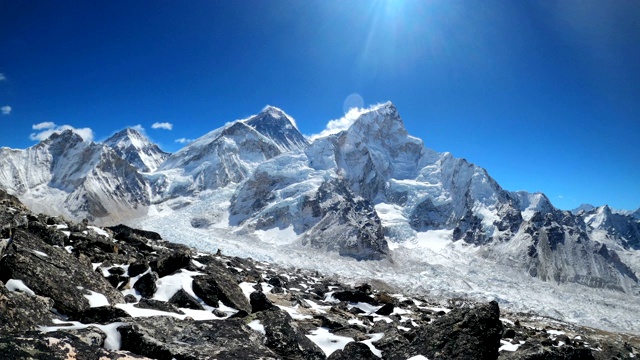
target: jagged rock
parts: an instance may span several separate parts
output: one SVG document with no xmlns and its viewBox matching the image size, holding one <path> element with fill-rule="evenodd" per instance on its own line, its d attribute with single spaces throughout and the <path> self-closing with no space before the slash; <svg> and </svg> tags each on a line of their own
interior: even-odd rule
<svg viewBox="0 0 640 360">
<path fill-rule="evenodd" d="M 128 274 L 130 277 L 134 277 L 139 275 L 143 273 L 149 269 L 149 264 L 145 261 L 137 261 L 131 264 L 130 263 L 128 270 Z"/>
<path fill-rule="evenodd" d="M 65 242 L 68 242 L 66 236 L 55 228 L 50 227 L 43 223 L 39 221 L 30 221 L 26 230 L 31 233 L 35 235 L 47 243 L 51 245 L 55 245 L 63 247 L 65 246 Z"/>
<path fill-rule="evenodd" d="M 513 339 L 514 338 L 516 334 L 514 330 L 510 328 L 508 328 L 504 330 L 502 337 L 505 338 Z"/>
<path fill-rule="evenodd" d="M 314 319 L 318 319 L 322 321 L 321 326 L 332 330 L 344 328 L 349 326 L 348 322 L 344 319 L 340 317 L 334 315 L 328 314 L 319 314 L 314 316 Z"/>
<path fill-rule="evenodd" d="M 267 283 L 275 287 L 277 287 L 282 288 L 287 286 L 287 280 L 282 277 L 278 276 L 274 276 L 269 279 Z"/>
<path fill-rule="evenodd" d="M 79 321 L 83 323 L 90 324 L 88 323 L 107 324 L 116 321 L 116 319 L 129 317 L 129 314 L 125 311 L 119 308 L 111 306 L 101 306 L 87 309 L 79 312 L 70 317 L 70 320 Z"/>
<path fill-rule="evenodd" d="M 46 333 L 36 332 L 24 332 L 19 336 L 5 335 L 0 337 L 0 353 L 3 359 L 33 359 L 64 360 L 73 359 L 77 360 L 128 359 L 150 359 L 146 357 L 134 354 L 127 351 L 112 351 L 96 346 L 92 346 L 85 343 L 87 338 L 82 339 L 68 332 L 58 331 Z"/>
<path fill-rule="evenodd" d="M 274 307 L 273 303 L 270 301 L 262 291 L 255 291 L 250 294 L 250 302 L 252 309 L 252 313 L 254 313 L 270 309 Z"/>
<path fill-rule="evenodd" d="M 361 360 L 377 360 L 379 359 L 369 348 L 366 344 L 358 342 L 351 342 L 346 344 L 346 345 L 342 350 L 338 350 L 332 353 L 326 360 L 352 360 L 356 359 Z"/>
<path fill-rule="evenodd" d="M 148 318 L 138 319 L 135 324 L 121 326 L 117 329 L 121 333 L 122 341 L 122 349 L 156 359 L 213 359 L 225 360 L 246 359 L 277 359 L 278 356 L 262 344 L 262 336 L 244 325 L 241 320 L 235 319 L 204 321 L 179 320 L 171 317 L 159 316 Z"/>
<path fill-rule="evenodd" d="M 203 306 L 192 296 L 182 289 L 180 289 L 169 299 L 169 303 L 170 303 L 178 307 L 199 310 L 204 310 Z"/>
<path fill-rule="evenodd" d="M 19 292 L 10 292 L 0 280 L 0 334 L 20 331 L 35 330 L 38 325 L 48 325 L 52 324 L 52 314 L 50 311 L 54 303 L 52 299 L 34 295 L 30 295 Z"/>
<path fill-rule="evenodd" d="M 473 308 L 457 308 L 416 331 L 414 339 L 406 346 L 388 351 L 383 351 L 383 357 L 391 359 L 406 359 L 419 354 L 431 359 L 450 359 L 485 360 L 497 358 L 503 326 L 499 318 L 500 311 L 497 303 L 493 301 Z"/>
<path fill-rule="evenodd" d="M 156 281 L 158 278 L 154 272 L 150 272 L 140 277 L 134 284 L 133 288 L 139 292 L 141 296 L 147 298 L 151 298 L 154 294 L 157 289 Z"/>
<path fill-rule="evenodd" d="M 377 301 L 364 292 L 359 290 L 346 290 L 344 291 L 338 291 L 333 294 L 333 297 L 338 300 L 343 301 L 351 302 L 355 303 L 360 302 L 368 303 L 374 305 L 378 305 Z"/>
<path fill-rule="evenodd" d="M 160 278 L 172 274 L 181 268 L 185 268 L 190 265 L 191 258 L 190 254 L 186 252 L 181 251 L 178 252 L 160 256 L 157 261 L 156 270 Z"/>
<path fill-rule="evenodd" d="M 142 298 L 138 303 L 134 305 L 134 307 L 148 309 L 152 309 L 162 311 L 175 313 L 183 315 L 184 313 L 172 304 L 168 303 L 168 302 L 150 299 Z"/>
<path fill-rule="evenodd" d="M 136 297 L 135 296 L 131 294 L 128 294 L 124 296 L 124 299 L 126 303 L 136 303 L 138 301 Z"/>
<path fill-rule="evenodd" d="M 536 341 L 527 341 L 519 347 L 517 351 L 513 352 L 504 351 L 500 353 L 500 359 L 519 360 L 593 360 L 595 359 L 590 349 L 586 348 L 575 348 L 571 346 L 554 347 L 552 346 L 545 346 Z M 601 359 L 615 359 L 609 354 Z"/>
<path fill-rule="evenodd" d="M 384 305 L 379 309 L 375 312 L 375 313 L 379 315 L 383 315 L 386 316 L 391 314 L 392 313 L 393 313 L 395 307 L 394 306 L 392 303 L 388 303 Z"/>
<path fill-rule="evenodd" d="M 94 347 L 103 347 L 105 341 L 107 337 L 105 333 L 99 329 L 93 326 L 81 329 L 64 329 L 59 331 L 62 332 L 67 333 L 77 337 L 83 342 L 88 345 Z"/>
<path fill-rule="evenodd" d="M 302 359 L 306 360 L 319 359 L 325 359 L 325 355 L 321 349 L 305 336 L 298 326 L 287 312 L 276 307 L 273 307 L 265 311 L 261 311 L 255 314 L 250 317 L 259 320 L 264 327 L 266 334 L 266 338 L 265 345 L 282 357 L 288 359 Z"/>
<path fill-rule="evenodd" d="M 210 263 L 205 270 L 206 275 L 194 277 L 193 284 L 193 290 L 195 294 L 205 302 L 208 306 L 218 307 L 218 300 L 226 305 L 239 310 L 243 310 L 250 314 L 251 310 L 251 305 L 237 283 L 227 269 L 214 263 Z"/>
<path fill-rule="evenodd" d="M 0 280 L 5 282 L 10 279 L 20 279 L 36 294 L 49 297 L 54 301 L 54 307 L 62 313 L 71 315 L 90 308 L 89 299 L 84 295 L 90 295 L 90 290 L 104 295 L 111 304 L 120 303 L 124 301 L 122 294 L 114 289 L 103 277 L 80 263 L 71 255 L 62 249 L 49 245 L 34 235 L 21 230 L 16 230 L 13 237 L 13 242 L 10 248 L 6 249 L 4 255 L 0 261 Z M 78 289 L 79 285 L 83 289 Z"/>
<path fill-rule="evenodd" d="M 133 234 L 150 240 L 162 240 L 162 237 L 156 232 L 132 228 L 122 224 L 106 228 L 117 234 L 116 239 L 118 234 L 119 235 L 125 236 Z"/>
</svg>

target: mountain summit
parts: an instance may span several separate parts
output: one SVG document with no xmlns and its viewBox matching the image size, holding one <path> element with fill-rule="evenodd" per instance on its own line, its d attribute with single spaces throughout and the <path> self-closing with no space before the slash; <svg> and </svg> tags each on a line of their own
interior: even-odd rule
<svg viewBox="0 0 640 360">
<path fill-rule="evenodd" d="M 127 128 L 116 133 L 103 142 L 110 147 L 121 157 L 130 164 L 143 172 L 151 172 L 156 170 L 159 166 L 170 154 L 163 151 L 155 144 L 152 143 L 138 131 L 132 128 Z"/>
<path fill-rule="evenodd" d="M 304 136 L 298 130 L 293 119 L 280 109 L 273 106 L 266 106 L 262 112 L 243 121 L 264 136 L 270 139 L 280 147 L 282 151 L 286 151 L 305 148 L 309 144 Z"/>
</svg>

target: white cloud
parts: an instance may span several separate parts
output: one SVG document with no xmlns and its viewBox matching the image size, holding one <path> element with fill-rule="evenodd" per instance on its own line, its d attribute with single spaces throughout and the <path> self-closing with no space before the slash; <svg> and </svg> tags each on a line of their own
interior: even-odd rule
<svg viewBox="0 0 640 360">
<path fill-rule="evenodd" d="M 6 80 L 6 78 L 4 74 L 2 73 L 0 73 L 0 81 L 2 81 Z"/>
<path fill-rule="evenodd" d="M 137 125 L 130 127 L 133 129 L 141 133 L 144 133 L 145 131 L 144 127 L 140 124 L 137 124 Z"/>
<path fill-rule="evenodd" d="M 84 141 L 92 141 L 94 136 L 92 129 L 88 128 L 76 128 L 72 126 L 68 125 L 61 125 L 59 126 L 52 122 L 43 122 L 41 123 L 32 125 L 32 129 L 42 131 L 31 133 L 29 136 L 30 139 L 34 141 L 42 141 L 46 139 L 55 133 L 60 133 L 66 130 L 70 130 L 74 132 L 82 137 Z"/>
<path fill-rule="evenodd" d="M 56 124 L 52 122 L 43 122 L 41 123 L 32 125 L 32 129 L 35 130 L 51 129 L 56 127 Z"/>
<path fill-rule="evenodd" d="M 176 143 L 185 144 L 186 144 L 190 143 L 194 141 L 194 139 L 180 138 L 175 140 Z"/>
<path fill-rule="evenodd" d="M 342 118 L 329 121 L 326 127 L 323 131 L 318 134 L 311 135 L 310 138 L 312 141 L 317 138 L 326 136 L 340 132 L 349 128 L 358 118 L 366 109 L 355 108 L 351 108 Z"/>
<path fill-rule="evenodd" d="M 159 129 L 172 130 L 173 126 L 173 124 L 168 122 L 163 122 L 161 123 L 157 122 L 152 125 L 153 130 L 154 129 Z"/>
<path fill-rule="evenodd" d="M 11 106 L 5 105 L 7 106 L 2 106 L 0 109 L 3 115 L 8 115 L 10 114 L 12 110 Z"/>
</svg>

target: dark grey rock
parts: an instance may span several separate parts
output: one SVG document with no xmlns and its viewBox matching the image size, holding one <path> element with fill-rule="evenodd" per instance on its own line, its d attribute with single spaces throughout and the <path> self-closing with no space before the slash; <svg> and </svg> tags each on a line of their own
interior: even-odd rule
<svg viewBox="0 0 640 360">
<path fill-rule="evenodd" d="M 226 268 L 211 262 L 205 270 L 207 275 L 194 277 L 193 286 L 193 292 L 209 306 L 218 307 L 218 300 L 228 306 L 239 310 L 243 310 L 249 313 L 251 312 L 251 305 L 233 277 Z"/>
<path fill-rule="evenodd" d="M 394 310 L 394 305 L 390 303 L 384 305 L 379 309 L 375 312 L 375 313 L 379 315 L 382 315 L 386 316 L 391 314 Z"/>
<path fill-rule="evenodd" d="M 270 301 L 262 291 L 256 291 L 250 294 L 250 302 L 253 313 L 270 309 L 274 307 L 273 303 Z"/>
<path fill-rule="evenodd" d="M 138 261 L 129 265 L 128 272 L 129 277 L 134 277 L 139 275 L 145 272 L 149 268 L 149 264 L 145 261 Z"/>
<path fill-rule="evenodd" d="M 186 308 L 198 310 L 204 310 L 204 307 L 192 296 L 182 289 L 180 289 L 169 299 L 169 303 L 181 308 Z"/>
<path fill-rule="evenodd" d="M 355 303 L 360 302 L 368 303 L 377 306 L 378 302 L 366 293 L 362 291 L 358 290 L 346 290 L 344 291 L 338 291 L 333 294 L 333 297 L 338 300 L 343 301 L 351 302 Z"/>
<path fill-rule="evenodd" d="M 140 277 L 134 284 L 133 288 L 139 292 L 142 297 L 149 298 L 153 297 L 157 288 L 156 281 L 158 278 L 154 272 L 150 272 Z"/>
<path fill-rule="evenodd" d="M 118 328 L 122 338 L 122 349 L 156 359 L 217 359 L 221 360 L 244 359 L 277 359 L 278 356 L 262 344 L 263 337 L 243 324 L 241 320 L 237 319 L 202 321 L 179 320 L 171 317 L 158 316 L 156 317 L 137 319 L 135 324 L 125 325 Z"/>
<path fill-rule="evenodd" d="M 52 325 L 52 314 L 50 311 L 55 303 L 51 299 L 39 296 L 34 296 L 18 292 L 11 292 L 7 290 L 4 283 L 0 282 L 0 334 L 20 331 L 35 330 L 38 325 Z"/>
<path fill-rule="evenodd" d="M 307 337 L 288 313 L 274 306 L 273 308 L 253 314 L 251 317 L 259 320 L 265 329 L 266 337 L 265 345 L 283 358 L 290 359 L 302 359 L 306 360 L 325 359 L 325 355 L 321 349 Z"/>
<path fill-rule="evenodd" d="M 148 309 L 152 309 L 162 311 L 175 313 L 183 315 L 184 313 L 172 304 L 168 303 L 168 302 L 150 299 L 142 298 L 138 303 L 134 305 L 134 307 Z"/>
<path fill-rule="evenodd" d="M 13 236 L 13 242 L 10 248 L 6 249 L 4 255 L 0 261 L 0 281 L 6 281 L 10 279 L 17 279 L 21 280 L 38 295 L 51 298 L 54 302 L 54 307 L 62 313 L 70 315 L 89 308 L 89 300 L 83 295 L 89 295 L 88 289 L 105 295 L 111 304 L 124 302 L 122 294 L 115 289 L 100 275 L 95 272 L 91 268 L 79 263 L 77 259 L 60 248 L 51 246 L 32 234 L 21 230 L 16 230 Z M 46 256 L 39 254 L 33 250 L 46 254 Z M 79 285 L 83 289 L 78 289 Z"/>
<path fill-rule="evenodd" d="M 369 348 L 366 344 L 358 342 L 349 342 L 342 350 L 338 350 L 332 353 L 326 360 L 356 360 L 354 359 L 363 360 L 377 360 L 379 359 Z"/>
<path fill-rule="evenodd" d="M 184 251 L 177 252 L 160 256 L 157 261 L 157 268 L 155 269 L 160 277 L 162 277 L 173 274 L 180 269 L 188 267 L 191 261 L 191 257 L 189 253 Z"/>
<path fill-rule="evenodd" d="M 0 353 L 3 359 L 11 360 L 16 359 L 63 360 L 73 359 L 77 360 L 129 359 L 149 359 L 149 358 L 131 353 L 127 351 L 110 351 L 98 346 L 88 345 L 85 341 L 92 341 L 89 337 L 85 336 L 81 337 L 76 336 L 67 331 L 59 331 L 44 333 L 35 331 L 22 333 L 18 336 L 12 335 L 0 335 Z"/>
<path fill-rule="evenodd" d="M 413 356 L 422 355 L 432 359 L 452 359 L 485 360 L 497 358 L 503 326 L 499 319 L 499 305 L 493 300 L 492 302 L 471 308 L 458 308 L 454 309 L 446 315 L 437 319 L 433 322 L 415 331 L 415 338 L 406 346 L 387 350 L 383 350 L 383 357 L 390 359 L 406 359 Z"/>
<path fill-rule="evenodd" d="M 92 323 L 103 324 L 108 324 L 116 321 L 116 319 L 129 317 L 128 313 L 122 309 L 111 306 L 103 306 L 101 307 L 95 307 L 84 310 L 70 316 L 70 320 L 78 321 L 84 323 L 88 324 Z"/>
</svg>

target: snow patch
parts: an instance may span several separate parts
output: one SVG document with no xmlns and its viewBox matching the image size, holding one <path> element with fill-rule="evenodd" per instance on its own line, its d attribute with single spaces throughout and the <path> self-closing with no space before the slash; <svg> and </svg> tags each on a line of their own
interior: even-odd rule
<svg viewBox="0 0 640 360">
<path fill-rule="evenodd" d="M 348 343 L 354 341 L 354 339 L 349 337 L 340 336 L 330 333 L 328 328 L 321 327 L 315 330 L 312 330 L 310 335 L 306 335 L 309 339 L 322 349 L 326 356 L 330 356 L 334 352 L 338 350 L 342 350 L 346 345 Z"/>
<path fill-rule="evenodd" d="M 14 279 L 9 279 L 5 284 L 5 286 L 9 291 L 16 292 L 16 291 L 25 293 L 29 295 L 34 296 L 35 294 L 22 280 Z"/>
</svg>

